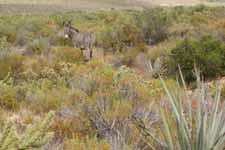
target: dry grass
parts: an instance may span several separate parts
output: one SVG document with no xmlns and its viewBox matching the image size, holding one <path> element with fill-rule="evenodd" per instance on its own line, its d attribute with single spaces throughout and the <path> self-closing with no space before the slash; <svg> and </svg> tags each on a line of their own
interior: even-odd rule
<svg viewBox="0 0 225 150">
<path fill-rule="evenodd" d="M 28 12 L 35 12 L 39 13 L 40 12 L 52 12 L 66 10 L 89 10 L 104 9 L 108 9 L 113 8 L 120 9 L 137 7 L 151 5 L 172 6 L 183 5 L 187 6 L 199 4 L 203 3 L 208 5 L 215 6 L 220 6 L 225 4 L 225 3 L 221 3 L 221 1 L 212 3 L 207 0 L 0 0 L 0 12 L 6 12 L 10 11 L 15 12 L 19 12 L 23 11 Z"/>
<path fill-rule="evenodd" d="M 50 13 L 66 11 L 83 10 L 109 9 L 113 8 L 118 9 L 124 9 L 137 7 L 141 5 L 143 3 L 137 3 L 136 0 L 121 0 L 123 1 L 117 0 L 0 0 L 0 13 L 6 14 L 7 13 L 47 13 L 51 12 Z"/>
<path fill-rule="evenodd" d="M 107 5 L 108 6 L 129 6 L 135 4 L 139 4 L 135 1 L 137 0 L 121 0 L 123 1 L 117 0 L 0 0 L 0 4 L 22 4 L 31 5 L 29 4 L 36 5 L 49 5 L 66 6 L 75 7 L 84 6 L 95 7 L 97 4 L 100 8 L 101 5 L 103 7 Z"/>
</svg>

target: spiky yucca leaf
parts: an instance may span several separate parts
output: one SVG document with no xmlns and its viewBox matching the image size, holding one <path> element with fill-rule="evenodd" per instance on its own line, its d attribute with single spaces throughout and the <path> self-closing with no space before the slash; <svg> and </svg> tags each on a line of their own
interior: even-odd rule
<svg viewBox="0 0 225 150">
<path fill-rule="evenodd" d="M 191 100 L 187 92 L 187 88 L 182 74 L 180 70 L 180 74 L 184 89 L 181 93 L 179 85 L 171 92 L 165 83 L 163 79 L 161 79 L 164 88 L 167 94 L 170 103 L 172 107 L 172 115 L 170 119 L 175 122 L 176 126 L 172 126 L 166 117 L 165 111 L 161 111 L 164 127 L 166 132 L 165 136 L 167 144 L 166 149 L 172 150 L 176 149 L 189 150 L 210 150 L 214 149 L 217 150 L 221 150 L 225 149 L 225 104 L 222 105 L 222 107 L 219 107 L 221 103 L 220 100 L 220 90 L 218 87 L 215 97 L 212 101 L 213 106 L 207 111 L 206 104 L 206 100 L 208 93 L 204 85 L 200 80 L 200 76 L 196 69 L 197 79 L 197 99 L 196 97 L 197 105 L 197 110 L 192 109 Z M 186 104 L 183 103 L 183 98 L 185 98 Z"/>
</svg>

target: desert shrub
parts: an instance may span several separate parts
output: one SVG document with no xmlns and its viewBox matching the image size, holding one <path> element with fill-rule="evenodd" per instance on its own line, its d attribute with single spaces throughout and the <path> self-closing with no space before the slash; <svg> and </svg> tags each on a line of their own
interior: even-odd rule
<svg viewBox="0 0 225 150">
<path fill-rule="evenodd" d="M 132 124 L 134 126 L 133 122 L 129 118 L 132 116 L 136 116 L 143 117 L 142 114 L 148 114 L 149 108 L 149 103 L 153 102 L 151 98 L 159 98 L 162 89 L 159 80 L 157 80 L 150 82 L 144 80 L 136 74 L 130 69 L 126 67 L 122 67 L 117 71 L 111 66 L 106 64 L 94 61 L 95 62 L 89 62 L 87 66 L 92 68 L 90 71 L 80 66 L 75 70 L 74 75 L 74 79 L 70 83 L 73 89 L 80 89 L 82 94 L 77 98 L 78 96 L 74 95 L 74 106 L 78 112 L 82 113 L 85 118 L 90 121 L 91 125 L 95 132 L 98 136 L 107 140 L 113 149 L 117 149 L 121 147 L 125 148 L 128 145 L 133 145 L 134 143 L 138 143 L 138 139 L 136 139 L 133 133 L 133 128 L 131 128 Z M 116 140 L 122 138 L 125 140 L 125 144 L 118 140 Z M 80 72 L 81 69 L 85 71 Z"/>
<path fill-rule="evenodd" d="M 122 61 L 123 65 L 131 66 L 134 65 L 136 57 L 139 55 L 137 54 L 143 53 L 141 54 L 145 54 L 147 50 L 147 48 L 145 44 L 141 42 L 142 43 L 140 43 L 133 47 L 125 47 L 122 52 L 121 55 L 122 53 Z M 144 61 L 146 60 L 143 60 L 143 63 L 145 63 Z"/>
<path fill-rule="evenodd" d="M 172 39 L 171 40 L 167 40 L 156 45 L 149 47 L 147 47 L 146 54 L 147 58 L 151 61 L 154 62 L 158 59 L 156 58 L 163 57 L 168 57 L 170 54 L 170 50 L 175 47 L 177 43 L 180 40 Z"/>
<path fill-rule="evenodd" d="M 109 150 L 111 149 L 109 144 L 104 140 L 100 140 L 95 136 L 93 137 L 87 137 L 83 139 L 76 138 L 76 137 L 70 140 L 67 140 L 66 143 L 66 149 L 75 150 L 86 150 L 84 149 L 93 150 L 99 150 L 97 149 L 105 150 Z"/>
<path fill-rule="evenodd" d="M 45 38 L 39 38 L 41 39 L 36 39 L 32 41 L 32 42 L 28 44 L 26 52 L 28 54 L 40 54 L 45 51 L 49 50 L 50 46 L 49 40 Z"/>
<path fill-rule="evenodd" d="M 141 42 L 140 32 L 136 25 L 131 21 L 132 22 L 122 24 L 120 25 L 120 29 L 118 35 L 119 33 L 119 40 L 125 44 L 126 46 L 131 47 L 136 45 L 140 42 Z"/>
<path fill-rule="evenodd" d="M 192 25 L 188 23 L 184 22 L 186 23 L 175 23 L 168 28 L 168 36 L 169 34 L 170 38 L 174 38 L 176 39 L 180 38 L 184 38 L 188 36 L 193 35 L 195 32 L 196 34 L 196 29 L 195 29 L 194 25 Z M 200 30 L 197 31 L 198 32 L 200 32 Z"/>
<path fill-rule="evenodd" d="M 37 25 L 39 21 L 39 24 L 41 24 L 41 22 L 38 17 L 28 17 L 29 19 L 23 16 L 18 16 L 13 15 L 9 16 L 1 16 L 0 19 L 1 20 L 0 27 L 1 25 L 0 34 L 1 36 L 5 36 L 7 39 L 7 40 L 9 43 L 13 43 L 17 41 L 18 35 L 18 30 L 23 30 L 31 32 L 34 32 L 40 29 L 43 26 L 39 25 Z"/>
<path fill-rule="evenodd" d="M 121 22 L 119 26 L 113 26 L 110 28 L 108 28 L 99 35 L 98 39 L 97 44 L 104 48 L 107 51 L 112 51 L 115 53 L 116 51 L 121 52 L 122 50 L 126 50 L 126 47 L 134 47 L 138 45 L 140 44 L 138 43 L 143 43 L 141 38 L 140 36 L 140 32 L 137 26 L 131 21 L 127 22 L 122 23 Z"/>
<path fill-rule="evenodd" d="M 4 48 L 5 50 L 8 46 L 7 40 L 6 37 L 2 37 L 1 39 L 0 37 L 0 48 L 2 52 Z"/>
<path fill-rule="evenodd" d="M 69 39 L 67 39 L 63 36 L 62 35 L 50 34 L 49 38 L 48 36 L 50 44 L 54 46 L 69 46 L 73 47 L 74 46 L 71 40 Z"/>
<path fill-rule="evenodd" d="M 224 75 L 224 67 L 225 67 L 224 63 L 225 55 L 225 45 L 219 40 L 218 39 L 211 36 L 204 36 L 199 39 L 200 40 L 192 39 L 186 39 L 184 40 L 180 43 L 171 51 L 173 60 L 174 60 L 175 64 L 175 65 L 179 64 L 184 72 L 184 75 L 187 81 L 190 81 L 194 79 L 194 75 L 192 71 L 193 69 L 194 64 L 201 69 L 201 74 L 206 78 L 211 78 L 216 77 L 220 75 Z"/>
<path fill-rule="evenodd" d="M 0 110 L 0 128 L 2 128 L 3 127 L 5 122 L 4 117 L 4 111 L 2 110 Z"/>
<path fill-rule="evenodd" d="M 77 48 L 65 47 L 57 47 L 59 48 L 54 48 L 52 53 L 54 54 L 52 55 L 56 55 L 55 56 L 57 60 L 57 61 L 61 61 L 69 63 L 73 63 L 78 62 L 83 60 L 83 55 L 81 50 Z"/>
<path fill-rule="evenodd" d="M 9 47 L 9 43 L 7 41 L 6 37 L 2 37 L 1 39 L 0 37 L 0 59 L 6 56 L 9 52 L 9 48 L 7 47 Z"/>
<path fill-rule="evenodd" d="M 36 91 L 35 93 L 30 93 L 33 98 L 30 100 L 32 101 L 27 103 L 30 104 L 30 108 L 33 112 L 38 113 L 43 112 L 47 112 L 51 110 L 57 110 L 61 106 L 63 99 L 59 94 L 60 92 L 61 94 L 60 89 L 56 89 L 48 90 L 47 91 L 43 89 L 43 90 Z"/>
<path fill-rule="evenodd" d="M 59 139 L 65 137 L 70 138 L 75 135 L 82 139 L 87 136 L 95 134 L 99 137 L 98 140 L 105 139 L 114 149 L 120 147 L 128 147 L 139 141 L 136 137 L 139 133 L 132 122 L 129 118 L 134 115 L 142 118 L 144 113 L 148 114 L 149 109 L 148 106 L 153 101 L 152 98 L 157 99 L 160 97 L 162 90 L 159 79 L 151 82 L 145 81 L 141 77 L 136 75 L 134 71 L 126 67 L 122 67 L 118 70 L 100 60 L 93 60 L 85 64 L 69 64 L 65 63 L 60 65 L 56 72 L 53 68 L 41 71 L 35 79 L 23 80 L 27 82 L 23 85 L 26 93 L 25 100 L 29 102 L 24 105 L 35 113 L 46 112 L 52 109 L 57 111 L 58 116 L 55 121 L 51 129 L 56 131 L 56 135 Z M 64 78 L 68 78 L 68 84 L 64 84 L 61 80 L 60 75 Z M 125 138 L 125 145 L 120 141 L 115 141 L 111 139 Z M 118 130 L 120 133 L 114 132 Z M 110 130 L 103 130 L 106 128 Z M 111 130 L 110 127 L 114 127 Z"/>
<path fill-rule="evenodd" d="M 2 79 L 9 73 L 11 73 L 13 77 L 14 76 L 16 77 L 20 71 L 22 71 L 24 68 L 23 63 L 24 57 L 22 55 L 14 53 L 8 53 L 7 55 L 1 58 L 0 59 L 0 66 L 1 70 L 0 75 L 0 79 Z"/>
<path fill-rule="evenodd" d="M 26 57 L 23 63 L 25 68 L 25 69 L 21 74 L 20 78 L 23 79 L 29 80 L 31 78 L 36 79 L 35 76 L 37 77 L 41 72 L 44 68 L 51 66 L 51 63 L 48 62 L 53 60 L 49 59 L 51 60 L 48 60 L 45 58 L 38 56 L 28 56 L 30 57 Z M 54 64 L 55 64 L 55 61 L 51 62 Z"/>
<path fill-rule="evenodd" d="M 64 100 L 63 105 L 57 112 L 57 115 L 50 129 L 55 131 L 55 136 L 60 139 L 67 138 L 71 139 L 72 138 L 75 136 L 82 138 L 90 134 L 95 133 L 95 131 L 87 117 L 84 114 L 84 112 L 80 112 L 79 105 L 77 104 L 80 104 L 80 100 L 84 100 L 78 96 L 80 96 L 80 94 L 71 92 L 73 94 L 69 96 L 67 100 Z"/>
<path fill-rule="evenodd" d="M 161 8 L 156 7 L 156 8 L 145 9 L 139 18 L 137 18 L 138 22 L 138 25 L 142 31 L 142 36 L 147 43 L 151 44 L 155 44 L 167 38 L 168 31 L 167 33 L 167 31 L 169 26 L 171 22 L 170 15 L 168 11 L 168 10 Z"/>
<path fill-rule="evenodd" d="M 118 40 L 120 40 L 119 37 L 117 29 L 112 28 L 112 29 L 110 28 L 108 29 L 102 33 L 101 34 L 99 38 L 98 37 L 98 42 L 97 44 L 101 46 L 105 49 L 104 52 L 109 51 L 111 51 L 115 53 L 116 51 L 120 51 L 122 48 L 122 43 Z"/>
<path fill-rule="evenodd" d="M 135 58 L 138 54 L 139 53 L 139 49 L 137 48 L 129 48 L 131 49 L 126 49 L 126 53 L 125 51 L 123 57 L 122 62 L 124 65 L 131 66 L 133 63 Z"/>
<path fill-rule="evenodd" d="M 13 86 L 2 84 L 0 86 L 0 107 L 4 109 L 15 110 L 19 107 L 19 103 L 17 99 L 17 95 L 16 90 Z"/>
<path fill-rule="evenodd" d="M 22 46 L 26 46 L 29 42 L 31 37 L 29 36 L 31 36 L 29 32 L 28 31 L 20 30 L 18 31 L 17 32 L 17 37 L 16 35 L 15 45 Z"/>
</svg>

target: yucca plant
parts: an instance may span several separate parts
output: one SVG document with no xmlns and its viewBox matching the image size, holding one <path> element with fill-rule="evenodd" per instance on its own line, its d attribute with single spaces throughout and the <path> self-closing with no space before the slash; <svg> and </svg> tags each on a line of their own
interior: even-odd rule
<svg viewBox="0 0 225 150">
<path fill-rule="evenodd" d="M 177 149 L 182 150 L 224 150 L 225 148 L 225 103 L 220 102 L 220 88 L 218 87 L 216 94 L 214 99 L 210 99 L 212 104 L 210 108 L 207 108 L 207 97 L 208 93 L 204 84 L 200 79 L 200 73 L 195 69 L 197 77 L 197 86 L 196 93 L 197 91 L 196 104 L 195 110 L 192 106 L 192 102 L 193 102 L 188 93 L 186 85 L 180 67 L 179 69 L 180 77 L 183 85 L 182 89 L 180 85 L 177 81 L 177 88 L 173 88 L 173 90 L 170 90 L 163 79 L 161 79 L 164 88 L 168 97 L 169 102 L 172 108 L 168 111 L 161 109 L 161 113 L 165 134 L 166 144 L 165 149 L 173 150 Z M 183 89 L 183 91 L 180 90 Z"/>
<path fill-rule="evenodd" d="M 167 70 L 164 65 L 162 59 L 163 58 L 158 57 L 153 64 L 150 60 L 146 63 L 146 67 L 152 77 L 158 77 L 159 74 L 164 74 Z"/>
</svg>

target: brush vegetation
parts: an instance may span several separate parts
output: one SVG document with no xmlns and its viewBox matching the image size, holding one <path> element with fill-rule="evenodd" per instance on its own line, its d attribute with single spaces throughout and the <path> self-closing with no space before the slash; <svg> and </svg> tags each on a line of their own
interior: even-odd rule
<svg viewBox="0 0 225 150">
<path fill-rule="evenodd" d="M 29 150 L 38 143 L 39 149 L 50 150 L 62 149 L 67 150 L 119 150 L 184 149 L 201 150 L 210 149 L 223 150 L 225 134 L 224 126 L 224 82 L 222 78 L 225 74 L 225 9 L 221 7 L 208 7 L 200 4 L 200 6 L 186 7 L 180 6 L 171 8 L 167 7 L 153 7 L 140 10 L 131 9 L 127 10 L 69 11 L 61 13 L 34 14 L 30 13 L 0 13 L 0 123 L 2 127 L 0 139 L 0 150 L 22 149 Z M 72 41 L 63 37 L 63 22 L 72 21 L 72 25 L 83 32 L 87 31 L 93 33 L 97 39 L 94 45 L 93 59 L 87 62 L 84 59 L 85 53 L 74 47 Z M 208 88 L 208 82 L 219 80 L 218 85 L 212 84 Z M 12 123 L 3 123 L 10 119 Z M 199 69 L 196 77 L 196 70 L 194 66 Z M 41 116 L 48 113 L 47 118 Z"/>
</svg>

